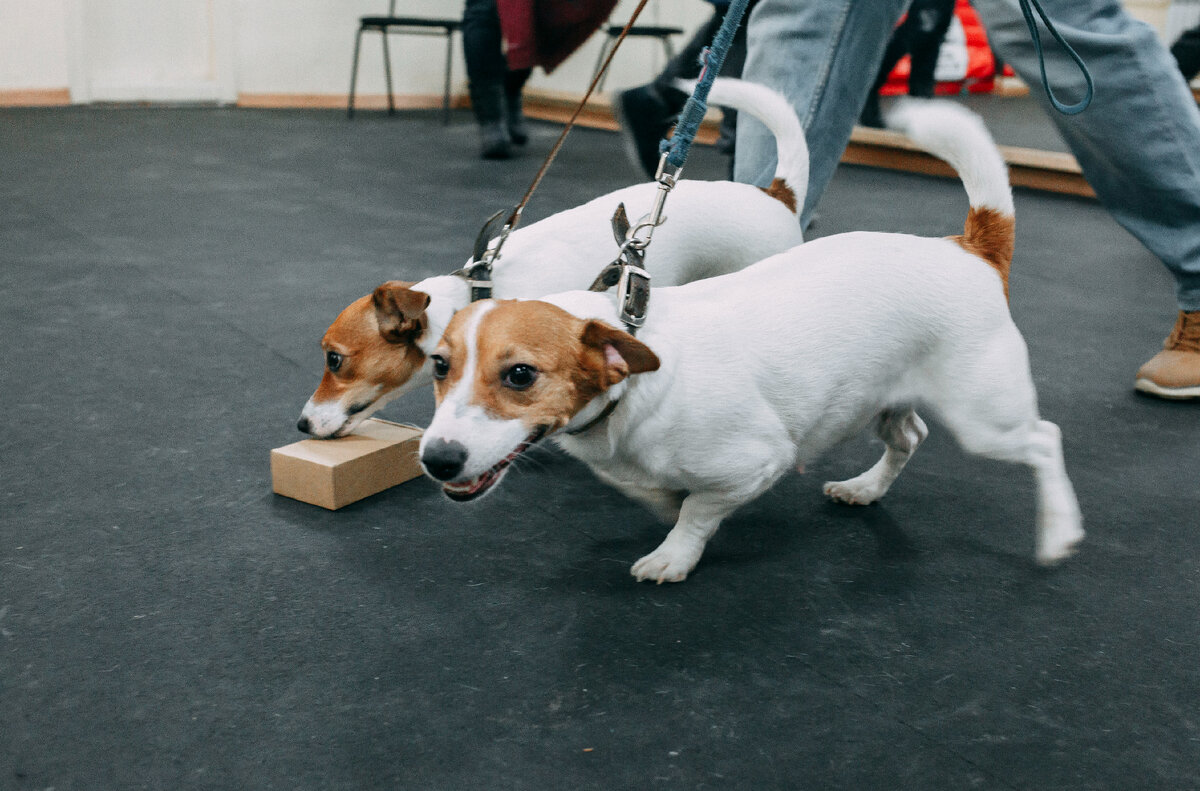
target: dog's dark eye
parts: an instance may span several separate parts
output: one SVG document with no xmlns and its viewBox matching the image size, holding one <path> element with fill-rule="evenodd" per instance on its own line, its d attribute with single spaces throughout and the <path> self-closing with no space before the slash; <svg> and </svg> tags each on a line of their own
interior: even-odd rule
<svg viewBox="0 0 1200 791">
<path fill-rule="evenodd" d="M 502 380 L 503 385 L 514 390 L 523 390 L 528 388 L 536 381 L 537 375 L 537 370 L 531 366 L 524 364 L 516 364 L 508 369 L 503 373 Z"/>
<path fill-rule="evenodd" d="M 337 373 L 341 366 L 343 361 L 343 356 L 335 351 L 326 351 L 326 364 L 330 373 Z"/>
<path fill-rule="evenodd" d="M 435 379 L 441 380 L 445 378 L 449 372 L 450 368 L 449 362 L 443 357 L 439 355 L 434 355 L 431 357 L 433 364 L 433 375 Z"/>
</svg>

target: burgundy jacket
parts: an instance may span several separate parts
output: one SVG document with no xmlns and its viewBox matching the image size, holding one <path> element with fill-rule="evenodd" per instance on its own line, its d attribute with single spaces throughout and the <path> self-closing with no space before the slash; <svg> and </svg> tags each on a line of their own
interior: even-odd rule
<svg viewBox="0 0 1200 791">
<path fill-rule="evenodd" d="M 548 74 L 560 64 L 590 37 L 609 16 L 618 0 L 497 0 L 503 38 L 507 46 L 506 55 L 509 68 L 514 70 L 541 66 Z"/>
</svg>

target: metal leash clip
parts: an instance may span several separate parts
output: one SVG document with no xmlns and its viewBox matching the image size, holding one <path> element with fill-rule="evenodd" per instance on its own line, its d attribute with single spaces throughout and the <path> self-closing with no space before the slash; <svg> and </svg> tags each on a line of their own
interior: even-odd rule
<svg viewBox="0 0 1200 791">
<path fill-rule="evenodd" d="M 512 229 L 514 224 L 511 218 L 504 219 L 505 210 L 499 210 L 488 219 L 476 238 L 472 255 L 472 263 L 454 273 L 466 280 L 470 288 L 470 298 L 472 302 L 492 298 L 492 267 L 499 260 L 500 250 Z M 490 244 L 494 237 L 497 243 Z"/>
<path fill-rule="evenodd" d="M 629 233 L 630 240 L 634 241 L 642 251 L 650 244 L 654 229 L 664 223 L 668 218 L 663 214 L 667 197 L 676 184 L 682 172 L 682 167 L 675 168 L 673 172 L 668 172 L 668 162 L 669 152 L 665 151 L 661 154 L 654 180 L 659 184 L 654 204 L 650 212 L 639 220 Z M 645 230 L 645 236 L 640 235 Z"/>
<path fill-rule="evenodd" d="M 645 323 L 647 310 L 651 292 L 651 275 L 640 266 L 623 263 L 621 267 L 617 296 L 621 320 L 627 325 L 633 328 L 641 327 Z"/>
<path fill-rule="evenodd" d="M 611 221 L 614 238 L 620 247 L 614 260 L 602 269 L 589 290 L 603 293 L 614 286 L 618 287 L 617 300 L 618 311 L 623 322 L 633 331 L 644 323 L 650 295 L 650 275 L 645 268 L 644 261 L 645 241 L 630 235 L 631 228 L 626 213 L 624 204 L 620 204 L 614 214 Z"/>
</svg>

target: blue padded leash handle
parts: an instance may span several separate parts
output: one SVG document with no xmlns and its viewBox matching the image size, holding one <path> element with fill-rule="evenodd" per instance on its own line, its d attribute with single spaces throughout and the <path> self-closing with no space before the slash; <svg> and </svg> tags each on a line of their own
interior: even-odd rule
<svg viewBox="0 0 1200 791">
<path fill-rule="evenodd" d="M 1075 115 L 1086 109 L 1091 103 L 1094 92 L 1093 80 L 1090 72 L 1081 58 L 1059 33 L 1037 0 L 1019 0 L 1019 4 L 1026 21 L 1039 60 L 1042 84 L 1049 100 L 1055 109 L 1064 115 Z M 1086 93 L 1080 101 L 1071 105 L 1065 105 L 1057 98 L 1049 85 L 1046 70 L 1045 59 L 1039 33 L 1034 15 L 1034 10 L 1058 43 L 1077 64 L 1086 82 Z"/>
<path fill-rule="evenodd" d="M 721 25 L 711 44 L 701 55 L 704 67 L 692 94 L 688 99 L 676 125 L 672 137 L 660 142 L 660 151 L 667 154 L 667 162 L 676 168 L 682 168 L 686 160 L 692 143 L 707 110 L 706 101 L 713 81 L 719 73 L 738 27 L 742 22 L 749 0 L 731 0 Z"/>
</svg>

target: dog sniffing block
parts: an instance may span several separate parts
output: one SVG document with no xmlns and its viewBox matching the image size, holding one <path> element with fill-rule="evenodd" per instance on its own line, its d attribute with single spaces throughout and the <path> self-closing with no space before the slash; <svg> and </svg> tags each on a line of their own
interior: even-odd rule
<svg viewBox="0 0 1200 791">
<path fill-rule="evenodd" d="M 373 418 L 365 421 L 347 436 L 328 440 L 307 439 L 272 450 L 270 458 L 273 489 L 275 493 L 332 510 L 339 508 L 419 476 L 423 473 L 418 460 L 418 445 L 422 432 L 418 428 Z"/>
</svg>

